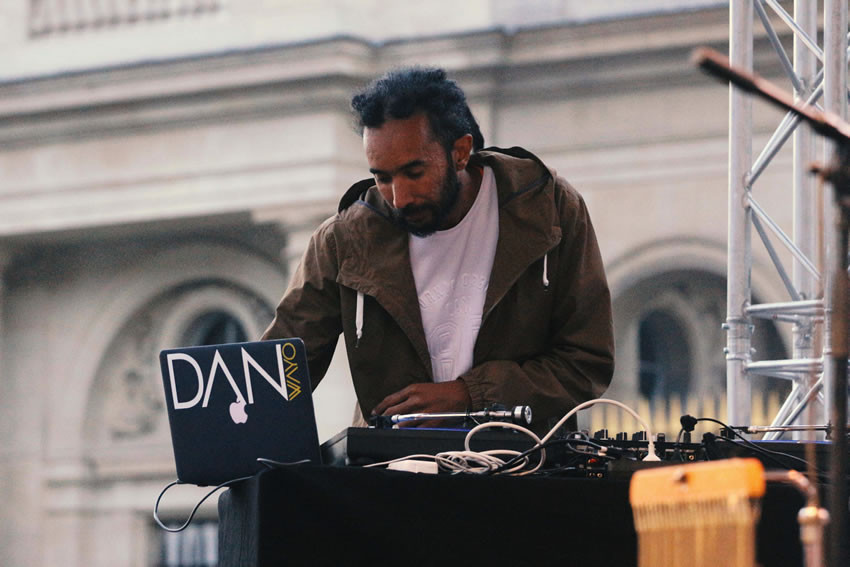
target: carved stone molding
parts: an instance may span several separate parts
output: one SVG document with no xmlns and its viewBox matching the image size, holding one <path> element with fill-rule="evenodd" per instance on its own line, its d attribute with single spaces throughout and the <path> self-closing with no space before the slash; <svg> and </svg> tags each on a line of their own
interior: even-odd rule
<svg viewBox="0 0 850 567">
<path fill-rule="evenodd" d="M 122 342 L 120 355 L 122 362 L 112 377 L 106 411 L 107 426 L 112 437 L 118 439 L 126 439 L 143 436 L 153 432 L 163 408 L 162 396 L 155 373 L 151 367 L 151 361 L 156 359 L 153 337 L 153 323 L 150 317 L 138 317 L 131 325 L 127 332 L 128 338 Z"/>
<path fill-rule="evenodd" d="M 30 0 L 29 23 L 30 36 L 36 37 L 62 33 L 87 31 L 124 26 L 153 21 L 188 17 L 217 12 L 221 7 L 221 0 L 114 0 L 110 2 L 104 2 L 97 0 Z"/>
<path fill-rule="evenodd" d="M 250 338 L 256 338 L 273 316 L 272 308 L 249 291 L 223 281 L 194 281 L 171 289 L 135 314 L 122 328 L 105 354 L 99 369 L 90 403 L 90 416 L 87 427 L 89 442 L 101 448 L 117 443 L 148 441 L 166 441 L 167 433 L 164 400 L 157 353 L 164 348 L 183 346 L 194 322 L 204 315 L 213 312 L 223 312 L 234 318 L 243 327 Z"/>
</svg>

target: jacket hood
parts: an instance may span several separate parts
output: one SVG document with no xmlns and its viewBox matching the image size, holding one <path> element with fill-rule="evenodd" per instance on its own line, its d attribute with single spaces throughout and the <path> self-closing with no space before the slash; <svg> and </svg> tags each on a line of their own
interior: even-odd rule
<svg viewBox="0 0 850 567">
<path fill-rule="evenodd" d="M 376 187 L 374 179 L 368 178 L 357 182 L 350 187 L 345 193 L 339 203 L 337 212 L 341 212 L 347 209 L 356 202 L 363 199 L 367 191 L 372 187 Z"/>
</svg>

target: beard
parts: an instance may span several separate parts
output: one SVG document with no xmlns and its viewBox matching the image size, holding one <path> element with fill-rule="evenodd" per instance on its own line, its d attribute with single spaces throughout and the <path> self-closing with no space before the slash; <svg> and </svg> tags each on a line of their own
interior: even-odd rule
<svg viewBox="0 0 850 567">
<path fill-rule="evenodd" d="M 427 237 L 439 229 L 457 202 L 460 191 L 460 183 L 456 171 L 448 166 L 442 182 L 438 201 L 416 205 L 408 205 L 400 209 L 392 209 L 392 215 L 397 225 L 404 230 L 418 237 Z"/>
</svg>

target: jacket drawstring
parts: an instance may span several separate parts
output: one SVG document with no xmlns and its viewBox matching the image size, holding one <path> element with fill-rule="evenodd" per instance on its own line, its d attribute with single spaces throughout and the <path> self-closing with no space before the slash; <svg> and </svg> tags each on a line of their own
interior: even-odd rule
<svg viewBox="0 0 850 567">
<path fill-rule="evenodd" d="M 548 254 L 544 255 L 543 268 L 543 272 L 542 281 L 544 288 L 548 289 L 549 285 L 549 281 L 547 273 L 548 271 Z"/>
<path fill-rule="evenodd" d="M 363 323 L 364 297 L 362 292 L 358 290 L 356 300 L 355 326 L 356 328 L 356 341 L 355 348 L 359 348 L 359 343 L 362 336 Z"/>
</svg>

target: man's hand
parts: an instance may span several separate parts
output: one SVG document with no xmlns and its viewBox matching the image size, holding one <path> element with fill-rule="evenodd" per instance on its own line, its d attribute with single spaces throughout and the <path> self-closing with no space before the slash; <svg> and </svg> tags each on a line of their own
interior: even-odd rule
<svg viewBox="0 0 850 567">
<path fill-rule="evenodd" d="M 410 385 L 395 393 L 391 394 L 382 400 L 372 411 L 372 415 L 390 415 L 416 413 L 465 412 L 471 407 L 471 399 L 467 387 L 463 380 L 458 379 L 453 381 L 437 383 L 419 383 Z M 409 422 L 412 424 L 424 422 Z"/>
</svg>

